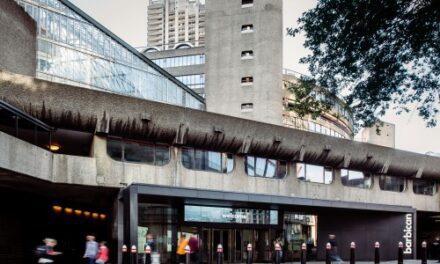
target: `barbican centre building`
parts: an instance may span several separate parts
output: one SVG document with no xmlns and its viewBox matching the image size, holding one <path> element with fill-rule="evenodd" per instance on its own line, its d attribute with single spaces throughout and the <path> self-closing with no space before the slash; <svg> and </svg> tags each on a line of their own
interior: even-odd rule
<svg viewBox="0 0 440 264">
<path fill-rule="evenodd" d="M 246 262 L 246 245 L 252 243 L 254 262 L 270 262 L 273 254 L 273 240 L 282 239 L 285 261 L 298 261 L 301 243 L 306 243 L 309 260 L 323 260 L 329 234 L 335 234 L 342 259 L 348 259 L 350 242 L 356 242 L 358 260 L 373 260 L 374 242 L 381 242 L 383 260 L 397 259 L 397 243 L 403 241 L 405 258 L 417 258 L 421 241 L 427 241 L 429 257 L 438 258 L 434 242 L 440 234 L 440 202 L 437 183 L 440 178 L 440 158 L 356 141 L 346 138 L 237 118 L 205 111 L 204 99 L 66 0 L 1 0 L 0 5 L 0 204 L 0 263 L 33 263 L 33 249 L 47 236 L 58 240 L 56 249 L 63 252 L 58 263 L 80 263 L 84 252 L 85 235 L 92 234 L 109 245 L 112 263 L 122 263 L 130 258 L 141 259 L 147 234 L 153 235 L 162 264 L 175 262 L 179 237 L 184 234 L 197 237 L 202 241 L 199 254 L 203 263 L 215 263 L 217 244 L 223 244 L 225 262 L 230 263 Z M 122 245 L 137 246 L 138 253 L 124 255 L 121 251 Z"/>
</svg>

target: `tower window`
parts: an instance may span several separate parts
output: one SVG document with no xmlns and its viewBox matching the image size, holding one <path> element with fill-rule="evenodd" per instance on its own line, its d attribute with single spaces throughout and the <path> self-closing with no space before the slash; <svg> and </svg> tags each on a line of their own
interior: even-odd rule
<svg viewBox="0 0 440 264">
<path fill-rule="evenodd" d="M 253 0 L 242 0 L 242 8 L 250 7 L 253 6 Z"/>
<path fill-rule="evenodd" d="M 241 32 L 244 34 L 248 33 L 252 33 L 253 31 L 253 24 L 245 24 L 247 25 L 242 25 Z"/>
<path fill-rule="evenodd" d="M 246 77 L 242 77 L 241 80 L 241 85 L 243 86 L 252 85 L 253 83 L 253 78 L 252 76 L 248 76 Z"/>
<path fill-rule="evenodd" d="M 241 106 L 241 111 L 244 112 L 249 112 L 253 111 L 253 103 L 243 103 Z"/>
<path fill-rule="evenodd" d="M 254 55 L 252 50 L 248 50 L 246 51 L 242 51 L 241 54 L 241 59 L 244 60 L 249 59 L 253 59 L 253 57 Z"/>
</svg>

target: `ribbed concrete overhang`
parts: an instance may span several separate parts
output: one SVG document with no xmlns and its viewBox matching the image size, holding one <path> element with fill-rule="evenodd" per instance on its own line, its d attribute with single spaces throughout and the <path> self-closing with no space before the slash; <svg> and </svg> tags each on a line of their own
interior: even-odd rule
<svg viewBox="0 0 440 264">
<path fill-rule="evenodd" d="M 77 87 L 38 80 L 30 77 L 0 71 L 0 98 L 10 104 L 55 127 L 69 128 L 131 138 L 155 141 L 177 145 L 184 145 L 239 154 L 250 154 L 278 159 L 298 161 L 340 168 L 344 167 L 355 170 L 405 177 L 440 179 L 440 158 L 369 144 L 268 124 L 201 111 L 155 102 Z"/>
</svg>

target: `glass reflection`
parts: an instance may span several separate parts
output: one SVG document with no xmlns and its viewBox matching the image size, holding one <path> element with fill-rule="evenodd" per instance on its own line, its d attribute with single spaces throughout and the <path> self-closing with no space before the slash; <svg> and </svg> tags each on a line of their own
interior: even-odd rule
<svg viewBox="0 0 440 264">
<path fill-rule="evenodd" d="M 128 49 L 84 19 L 58 0 L 40 1 L 16 0 L 37 23 L 38 31 L 37 56 L 37 77 L 42 79 L 108 91 L 147 99 L 175 104 L 198 109 L 204 109 L 204 103 L 194 96 L 150 66 L 137 54 Z"/>
<path fill-rule="evenodd" d="M 430 195 L 434 195 L 436 193 L 437 189 L 437 185 L 435 181 L 428 180 L 422 179 L 413 179 L 413 192 L 416 194 Z"/>
<path fill-rule="evenodd" d="M 372 176 L 369 174 L 364 173 L 360 171 L 356 171 L 343 169 L 341 171 L 341 180 L 343 185 L 352 187 L 365 188 L 370 188 L 372 185 Z"/>
<path fill-rule="evenodd" d="M 300 180 L 310 182 L 327 184 L 331 184 L 333 181 L 333 170 L 332 168 L 315 165 L 302 163 L 296 163 L 296 168 L 297 178 Z"/>
<path fill-rule="evenodd" d="M 256 176 L 270 178 L 284 178 L 287 174 L 287 162 L 278 160 L 264 158 L 251 156 L 246 156 L 245 161 L 245 170 L 247 175 L 252 176 Z"/>
<path fill-rule="evenodd" d="M 151 144 L 144 142 L 126 141 L 114 138 L 107 138 L 107 152 L 110 157 L 115 160 L 120 161 L 142 163 L 146 164 L 150 164 L 160 166 L 166 165 L 170 160 L 170 150 L 169 146 L 161 145 Z"/>
<path fill-rule="evenodd" d="M 232 154 L 226 153 L 217 152 L 205 150 L 201 150 L 192 148 L 182 148 L 182 165 L 187 169 L 207 171 L 223 173 L 228 173 L 232 171 L 234 167 L 234 158 Z"/>
<path fill-rule="evenodd" d="M 184 221 L 191 222 L 219 223 L 251 224 L 278 225 L 278 211 L 274 210 L 251 209 L 245 208 L 214 207 L 205 206 L 185 205 L 184 208 Z"/>
<path fill-rule="evenodd" d="M 406 182 L 405 178 L 401 177 L 390 176 L 386 175 L 380 175 L 379 182 L 379 183 L 381 190 L 399 192 L 403 192 L 405 189 L 405 182 Z"/>
</svg>

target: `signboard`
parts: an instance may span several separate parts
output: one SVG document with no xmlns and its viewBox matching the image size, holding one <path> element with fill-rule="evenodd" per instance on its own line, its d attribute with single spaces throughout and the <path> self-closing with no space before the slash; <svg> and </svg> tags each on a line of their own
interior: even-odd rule
<svg viewBox="0 0 440 264">
<path fill-rule="evenodd" d="M 409 213 L 405 215 L 405 223 L 403 232 L 404 246 L 404 252 L 402 252 L 406 255 L 412 255 L 413 251 L 413 214 Z"/>
<path fill-rule="evenodd" d="M 185 205 L 184 210 L 184 220 L 188 222 L 197 222 L 220 223 L 250 224 L 278 225 L 278 211 L 276 210 L 253 209 L 245 208 L 215 207 L 203 206 Z"/>
</svg>

